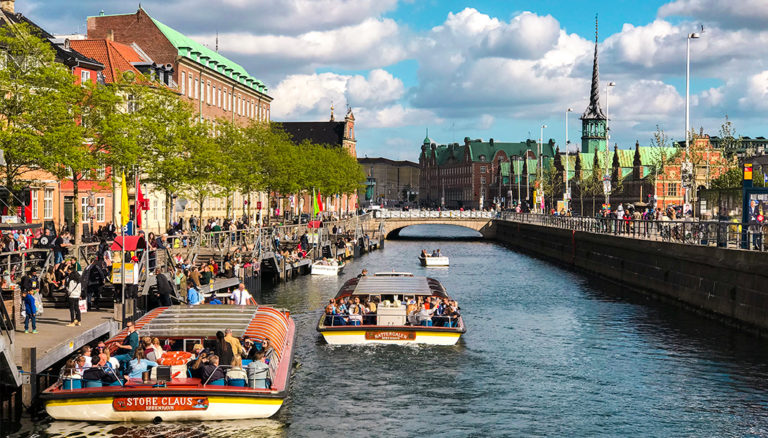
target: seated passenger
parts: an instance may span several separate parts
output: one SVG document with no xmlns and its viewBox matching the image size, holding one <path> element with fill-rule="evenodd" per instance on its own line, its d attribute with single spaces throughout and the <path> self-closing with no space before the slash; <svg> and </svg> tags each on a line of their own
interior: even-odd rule
<svg viewBox="0 0 768 438">
<path fill-rule="evenodd" d="M 420 311 L 416 313 L 416 319 L 418 324 L 424 326 L 432 326 L 432 321 L 431 319 L 435 309 L 427 309 L 423 303 Z"/>
<path fill-rule="evenodd" d="M 87 365 L 85 356 L 79 355 L 75 361 L 75 369 L 78 375 L 82 377 L 84 371 L 91 367 L 88 367 Z"/>
<path fill-rule="evenodd" d="M 334 317 L 336 308 L 335 307 L 335 303 L 333 299 L 332 298 L 327 306 L 326 304 L 325 311 L 325 320 L 324 324 L 328 326 L 334 325 Z"/>
<path fill-rule="evenodd" d="M 82 376 L 77 372 L 76 365 L 76 359 L 68 359 L 65 364 L 60 373 L 60 379 L 80 379 Z"/>
<path fill-rule="evenodd" d="M 133 379 L 141 379 L 143 373 L 149 370 L 149 367 L 156 367 L 159 365 L 153 361 L 149 361 L 145 358 L 144 353 L 141 349 L 136 351 L 134 358 L 128 364 L 128 368 L 125 374 L 128 378 Z"/>
<path fill-rule="evenodd" d="M 157 362 L 162 356 L 164 352 L 163 348 L 160 342 L 159 338 L 155 337 L 151 341 L 150 347 L 146 350 L 149 352 L 145 355 L 148 360 Z"/>
<path fill-rule="evenodd" d="M 255 354 L 252 362 L 247 367 L 248 386 L 251 388 L 258 389 L 269 388 L 267 382 L 269 375 L 269 367 L 265 362 L 265 355 L 263 350 Z"/>
<path fill-rule="evenodd" d="M 349 315 L 348 317 L 350 325 L 361 325 L 363 319 L 361 306 L 357 303 L 353 303 L 349 309 Z"/>
<path fill-rule="evenodd" d="M 226 377 L 225 371 L 219 367 L 219 357 L 215 355 L 211 355 L 209 359 L 208 363 L 203 366 L 201 374 L 201 383 L 205 384 L 209 384 L 215 381 L 224 380 Z"/>
<path fill-rule="evenodd" d="M 242 386 L 246 386 L 248 377 L 245 371 L 242 367 L 242 361 L 241 357 L 236 355 L 232 360 L 230 369 L 226 373 L 226 378 L 228 383 L 231 384 L 232 381 L 242 380 Z"/>
</svg>

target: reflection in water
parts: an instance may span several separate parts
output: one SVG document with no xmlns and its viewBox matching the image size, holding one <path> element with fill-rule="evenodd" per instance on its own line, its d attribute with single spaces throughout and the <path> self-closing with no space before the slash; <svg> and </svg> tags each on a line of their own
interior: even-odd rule
<svg viewBox="0 0 768 438">
<path fill-rule="evenodd" d="M 61 422 L 24 427 L 27 436 L 32 429 L 40 436 L 94 435 L 192 437 L 214 436 L 387 437 L 441 436 L 617 436 L 768 436 L 768 351 L 764 342 L 673 306 L 596 281 L 492 243 L 442 240 L 436 241 L 388 241 L 384 249 L 352 262 L 340 278 L 306 276 L 264 292 L 257 301 L 291 309 L 297 325 L 297 365 L 289 399 L 272 421 L 253 422 L 164 423 L 160 425 L 95 425 Z M 372 272 L 396 269 L 436 277 L 459 302 L 469 331 L 456 347 L 373 347 L 328 346 L 314 330 L 323 306 L 347 278 L 357 275 L 363 267 Z M 421 249 L 439 248 L 452 259 L 450 268 L 438 270 L 419 266 L 417 257 Z M 454 227 L 428 226 L 404 229 L 404 235 L 416 232 L 432 237 L 472 232 Z"/>
</svg>

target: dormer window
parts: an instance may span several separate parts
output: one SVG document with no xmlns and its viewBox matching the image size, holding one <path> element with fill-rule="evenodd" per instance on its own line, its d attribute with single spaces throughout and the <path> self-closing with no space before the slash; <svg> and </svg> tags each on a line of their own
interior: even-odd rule
<svg viewBox="0 0 768 438">
<path fill-rule="evenodd" d="M 486 160 L 486 156 L 484 155 L 479 155 L 479 161 L 485 162 Z"/>
</svg>

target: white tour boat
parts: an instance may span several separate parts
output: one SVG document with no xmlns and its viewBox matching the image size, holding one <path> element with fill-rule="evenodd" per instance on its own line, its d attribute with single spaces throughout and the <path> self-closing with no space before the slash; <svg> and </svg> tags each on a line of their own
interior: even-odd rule
<svg viewBox="0 0 768 438">
<path fill-rule="evenodd" d="M 40 394 L 47 412 L 52 418 L 59 420 L 108 422 L 177 421 L 215 421 L 222 420 L 268 418 L 279 410 L 288 394 L 294 350 L 295 325 L 288 311 L 265 306 L 243 306 L 202 305 L 193 307 L 181 306 L 162 307 L 152 310 L 134 324 L 140 337 L 148 336 L 170 341 L 175 349 L 164 353 L 149 379 L 122 379 L 110 384 L 79 379 L 62 379 Z M 192 356 L 190 352 L 195 344 L 213 348 L 216 339 L 215 332 L 230 327 L 236 337 L 247 335 L 258 343 L 268 337 L 274 353 L 268 365 L 270 380 L 255 380 L 245 387 L 242 380 L 205 382 L 189 376 L 187 368 Z M 129 333 L 125 329 L 106 343 L 111 350 L 116 343 L 122 343 Z"/>
<path fill-rule="evenodd" d="M 334 276 L 340 275 L 343 271 L 345 264 L 324 264 L 316 260 L 311 266 L 311 275 L 315 275 Z"/>
<path fill-rule="evenodd" d="M 417 324 L 414 315 L 415 307 L 407 302 L 433 297 L 450 299 L 440 282 L 432 278 L 414 276 L 409 273 L 393 273 L 378 273 L 373 276 L 365 276 L 348 280 L 336 295 L 336 299 L 360 298 L 361 302 L 368 300 L 378 302 L 376 312 L 363 315 L 359 325 L 354 325 L 347 316 L 331 313 L 328 307 L 318 322 L 317 329 L 328 343 L 338 345 L 367 344 L 414 344 L 455 345 L 466 330 L 462 317 L 458 314 L 450 315 L 434 315 L 425 325 Z"/>
</svg>

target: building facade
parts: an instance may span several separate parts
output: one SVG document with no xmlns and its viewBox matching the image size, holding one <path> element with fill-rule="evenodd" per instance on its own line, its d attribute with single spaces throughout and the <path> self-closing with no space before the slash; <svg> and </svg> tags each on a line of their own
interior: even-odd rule
<svg viewBox="0 0 768 438">
<path fill-rule="evenodd" d="M 366 158 L 358 158 L 358 163 L 362 166 L 371 184 L 369 189 L 361 189 L 358 193 L 358 198 L 364 201 L 363 205 L 369 204 L 389 206 L 418 202 L 420 179 L 420 171 L 419 164 L 411 161 L 396 161 L 384 158 Z"/>
</svg>

